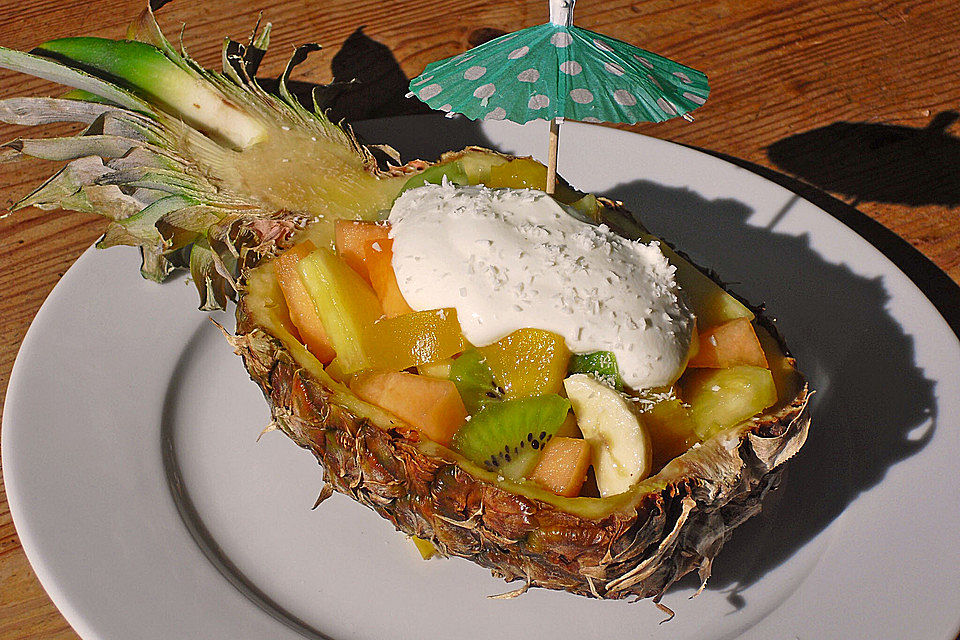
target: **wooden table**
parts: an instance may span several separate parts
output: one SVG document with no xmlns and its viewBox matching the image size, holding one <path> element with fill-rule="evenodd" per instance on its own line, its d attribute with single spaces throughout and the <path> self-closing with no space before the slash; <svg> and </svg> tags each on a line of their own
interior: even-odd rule
<svg viewBox="0 0 960 640">
<path fill-rule="evenodd" d="M 714 92 L 693 123 L 678 120 L 629 129 L 718 153 L 789 187 L 854 227 L 900 263 L 941 306 L 956 330 L 960 323 L 946 300 L 956 300 L 954 284 L 960 281 L 960 143 L 948 130 L 960 105 L 960 36 L 960 5 L 953 0 L 879 1 L 871 0 L 721 1 L 671 0 L 583 0 L 577 10 L 577 24 L 634 43 L 707 72 Z M 312 40 L 327 47 L 298 69 L 296 77 L 311 81 L 350 80 L 344 73 L 391 88 L 352 107 L 352 118 L 376 117 L 412 111 L 418 105 L 402 100 L 404 80 L 417 74 L 430 61 L 453 55 L 503 32 L 545 21 L 545 0 L 460 0 L 452 12 L 450 3 L 398 0 L 261 1 L 215 0 L 192 2 L 178 0 L 159 11 L 159 20 L 170 35 L 186 22 L 185 42 L 196 60 L 217 66 L 223 35 L 246 38 L 260 10 L 275 26 L 270 55 L 261 69 L 262 76 L 277 76 L 292 45 Z M 94 216 L 22 210 L 0 221 L 0 396 L 6 389 L 15 355 L 33 316 L 56 282 L 106 226 Z M 50 38 L 74 35 L 121 37 L 143 4 L 137 0 L 81 2 L 77 0 L 1 1 L 0 6 L 0 45 L 24 50 Z M 0 640 L 76 637 L 36 580 L 17 538 L 4 494 L 0 493 Z M 0 167 L 0 204 L 5 208 L 50 174 L 51 164 L 29 161 Z M 52 92 L 48 83 L 5 71 L 0 72 L 0 97 Z M 0 126 L 0 138 L 35 135 L 7 125 Z M 946 273 L 932 270 L 921 254 Z"/>
</svg>

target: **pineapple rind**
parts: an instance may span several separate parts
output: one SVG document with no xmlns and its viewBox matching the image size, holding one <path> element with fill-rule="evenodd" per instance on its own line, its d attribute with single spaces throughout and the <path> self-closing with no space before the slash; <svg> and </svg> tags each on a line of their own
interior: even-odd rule
<svg viewBox="0 0 960 640">
<path fill-rule="evenodd" d="M 731 530 L 758 511 L 763 497 L 779 480 L 785 462 L 804 444 L 810 419 L 805 386 L 795 399 L 775 413 L 747 421 L 686 452 L 630 492 L 604 499 L 558 497 L 530 484 L 498 479 L 442 446 L 419 439 L 417 433 L 392 416 L 362 401 L 303 363 L 287 347 L 294 338 L 277 339 L 255 293 L 240 296 L 235 347 L 270 404 L 276 424 L 300 446 L 313 452 L 323 468 L 324 483 L 378 512 L 401 532 L 431 541 L 444 555 L 468 558 L 508 580 L 524 579 L 525 585 L 561 589 L 591 597 L 618 599 L 633 596 L 659 598 L 677 579 L 694 570 L 706 582 L 712 562 Z"/>
</svg>

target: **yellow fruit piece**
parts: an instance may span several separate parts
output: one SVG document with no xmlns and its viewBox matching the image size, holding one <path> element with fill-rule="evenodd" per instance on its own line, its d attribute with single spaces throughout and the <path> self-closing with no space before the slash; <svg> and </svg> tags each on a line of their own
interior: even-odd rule
<svg viewBox="0 0 960 640">
<path fill-rule="evenodd" d="M 701 440 L 706 440 L 721 431 L 746 420 L 777 402 L 777 392 L 772 374 L 766 369 L 745 364 L 724 369 L 689 369 L 680 380 L 683 400 L 690 405 L 690 415 L 694 422 L 697 435 Z"/>
<path fill-rule="evenodd" d="M 572 411 L 571 411 L 555 435 L 557 437 L 582 438 L 583 436 L 581 431 L 577 423 L 576 417 Z"/>
<path fill-rule="evenodd" d="M 640 417 L 647 429 L 650 436 L 653 448 L 653 469 L 659 470 L 671 460 L 687 451 L 694 444 L 700 441 L 696 433 L 696 425 L 691 417 L 689 409 L 682 404 L 677 398 L 661 401 L 642 413 Z"/>
<path fill-rule="evenodd" d="M 452 358 L 445 359 L 420 365 L 417 366 L 418 374 L 443 379 L 449 379 L 453 362 Z"/>
<path fill-rule="evenodd" d="M 364 343 L 369 350 L 368 359 L 371 368 L 382 370 L 397 371 L 446 359 L 463 351 L 468 345 L 462 335 L 455 308 L 448 308 L 408 313 L 391 318 L 382 318 L 367 328 Z"/>
<path fill-rule="evenodd" d="M 569 497 L 574 497 L 578 495 L 585 480 L 591 459 L 591 447 L 585 440 L 566 437 L 554 437 L 544 447 L 541 457 L 530 478 L 545 488 L 558 495 Z"/>
<path fill-rule="evenodd" d="M 505 390 L 507 398 L 517 398 L 561 392 L 570 357 L 570 353 L 562 336 L 546 330 L 524 328 L 514 332 L 497 342 L 478 349 L 492 371 L 496 382 Z"/>
<path fill-rule="evenodd" d="M 428 560 L 437 555 L 438 553 L 437 549 L 431 541 L 415 536 L 411 539 L 424 560 Z"/>
<path fill-rule="evenodd" d="M 518 158 L 489 167 L 489 175 L 485 182 L 486 186 L 493 188 L 530 189 L 544 191 L 546 187 L 547 167 L 541 163 L 531 158 Z M 576 208 L 584 213 L 594 217 L 598 216 L 598 205 L 595 197 L 575 190 L 561 181 L 557 182 L 553 196 L 557 201 L 567 204 L 576 204 Z"/>
<path fill-rule="evenodd" d="M 778 403 L 773 407 L 776 409 L 796 398 L 804 384 L 803 378 L 797 370 L 795 359 L 785 354 L 783 349 L 775 337 L 763 326 L 759 326 L 756 332 L 768 362 L 772 374 L 778 397 Z"/>
<path fill-rule="evenodd" d="M 300 260 L 297 266 L 304 285 L 316 308 L 317 313 L 335 351 L 340 371 L 347 375 L 372 366 L 372 351 L 367 342 L 367 330 L 382 314 L 380 303 L 375 293 L 363 278 L 329 249 L 319 248 Z"/>
</svg>

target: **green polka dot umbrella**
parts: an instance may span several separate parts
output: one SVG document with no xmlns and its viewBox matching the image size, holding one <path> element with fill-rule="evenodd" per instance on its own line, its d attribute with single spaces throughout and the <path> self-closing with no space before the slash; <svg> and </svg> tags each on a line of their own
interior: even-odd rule
<svg viewBox="0 0 960 640">
<path fill-rule="evenodd" d="M 620 123 L 659 122 L 678 116 L 691 119 L 688 113 L 704 103 L 709 93 L 707 78 L 704 73 L 613 38 L 574 26 L 572 22 L 573 0 L 550 0 L 550 22 L 502 36 L 457 56 L 432 63 L 410 83 L 410 92 L 434 109 L 463 115 L 471 119 L 505 119 L 520 123 L 541 119 L 551 120 L 549 191 L 555 174 L 556 142 L 560 121 L 566 118 L 583 121 Z"/>
</svg>

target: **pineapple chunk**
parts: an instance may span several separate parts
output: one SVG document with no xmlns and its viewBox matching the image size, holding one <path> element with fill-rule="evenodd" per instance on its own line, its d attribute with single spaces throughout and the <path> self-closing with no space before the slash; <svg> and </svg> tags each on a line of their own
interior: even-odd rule
<svg viewBox="0 0 960 640">
<path fill-rule="evenodd" d="M 591 459 L 590 445 L 584 440 L 565 437 L 554 437 L 545 446 L 539 461 L 530 478 L 545 488 L 558 495 L 569 497 L 574 497 L 578 495 L 585 480 Z"/>
<path fill-rule="evenodd" d="M 694 422 L 697 436 L 702 440 L 706 440 L 721 431 L 744 421 L 777 402 L 777 392 L 771 372 L 763 368 L 746 365 L 741 365 L 723 369 L 702 369 L 688 371 L 680 380 L 683 398 L 691 407 L 690 414 Z"/>
<path fill-rule="evenodd" d="M 495 381 L 505 390 L 507 398 L 516 398 L 561 392 L 570 357 L 570 353 L 562 336 L 546 330 L 524 328 L 514 332 L 497 342 L 478 349 L 483 358 L 494 374 Z"/>
<path fill-rule="evenodd" d="M 383 318 L 365 329 L 364 344 L 367 349 L 371 368 L 397 371 L 446 359 L 463 351 L 468 345 L 462 335 L 455 308 L 407 313 L 393 318 Z"/>
<path fill-rule="evenodd" d="M 531 158 L 517 158 L 489 168 L 489 177 L 486 181 L 486 186 L 493 188 L 531 189 L 543 191 L 546 189 L 547 173 L 547 167 L 541 163 Z M 553 198 L 568 205 L 582 200 L 586 194 L 577 191 L 565 184 L 558 182 Z"/>
<path fill-rule="evenodd" d="M 346 375 L 373 366 L 372 350 L 367 342 L 367 328 L 373 325 L 382 314 L 380 303 L 374 292 L 364 279 L 327 248 L 318 248 L 299 262 L 298 269 L 306 289 L 314 303 L 318 315 L 336 353 L 339 370 Z"/>
<path fill-rule="evenodd" d="M 699 350 L 688 362 L 688 367 L 703 368 L 725 368 L 737 365 L 750 365 L 768 369 L 768 363 L 751 321 L 745 318 L 737 318 L 704 330 L 699 336 Z"/>
<path fill-rule="evenodd" d="M 429 560 L 438 554 L 438 551 L 435 545 L 429 540 L 414 536 L 413 535 L 412 540 L 423 560 Z"/>
<path fill-rule="evenodd" d="M 454 434 L 466 420 L 467 414 L 455 385 L 449 381 L 402 372 L 378 372 L 361 374 L 351 379 L 350 388 L 360 398 L 393 413 L 432 440 L 445 446 L 450 444 Z"/>
<path fill-rule="evenodd" d="M 445 359 L 416 366 L 417 370 L 420 375 L 443 379 L 449 379 L 453 362 L 452 358 Z"/>
<path fill-rule="evenodd" d="M 692 445 L 700 441 L 696 433 L 696 426 L 688 408 L 683 405 L 680 400 L 676 398 L 659 402 L 639 416 L 647 429 L 651 439 L 653 450 L 653 469 L 660 469 L 671 460 L 687 451 Z"/>
</svg>

